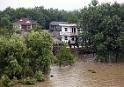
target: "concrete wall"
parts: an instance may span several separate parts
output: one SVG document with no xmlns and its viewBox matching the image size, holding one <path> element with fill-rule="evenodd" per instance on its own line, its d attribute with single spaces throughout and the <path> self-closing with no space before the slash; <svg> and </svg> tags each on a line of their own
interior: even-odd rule
<svg viewBox="0 0 124 87">
<path fill-rule="evenodd" d="M 70 41 L 68 40 L 72 41 L 72 37 L 74 37 L 74 42 L 76 39 L 75 35 L 76 37 L 78 34 L 78 29 L 74 26 L 62 26 L 61 29 L 60 33 L 61 37 L 61 41 L 66 42 Z M 72 32 L 72 28 L 75 28 L 76 30 L 76 32 L 74 32 L 76 33 Z M 65 37 L 67 37 L 67 40 L 65 40 Z M 65 31 L 65 27 L 67 30 L 68 31 Z"/>
</svg>

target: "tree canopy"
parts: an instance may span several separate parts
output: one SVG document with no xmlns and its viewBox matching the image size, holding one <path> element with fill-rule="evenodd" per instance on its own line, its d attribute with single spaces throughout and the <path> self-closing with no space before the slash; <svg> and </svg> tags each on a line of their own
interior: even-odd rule
<svg viewBox="0 0 124 87">
<path fill-rule="evenodd" d="M 6 8 L 5 10 L 0 12 L 0 27 L 7 26 L 5 27 L 10 26 L 10 24 L 21 18 L 29 18 L 36 21 L 42 26 L 46 29 L 48 29 L 49 25 L 50 22 L 53 21 L 64 21 L 73 22 L 77 22 L 78 18 L 79 11 L 69 11 L 69 12 L 64 10 L 60 10 L 51 8 L 49 9 L 45 9 L 45 8 L 41 6 L 41 7 L 30 8 L 28 9 L 24 8 L 20 8 L 14 9 L 10 7 Z"/>
<path fill-rule="evenodd" d="M 119 38 L 123 36 L 124 28 L 124 16 L 122 14 L 124 13 L 123 8 L 124 4 L 122 4 L 122 5 L 115 2 L 116 3 L 112 4 L 107 3 L 99 5 L 96 0 L 93 0 L 90 6 L 88 7 L 83 8 L 81 11 L 80 25 L 82 29 L 81 40 L 82 38 L 82 43 L 86 48 L 87 46 L 89 47 L 93 46 L 96 50 L 96 53 L 99 58 L 103 58 L 103 61 L 110 61 L 114 59 L 116 62 L 118 57 L 119 58 L 123 53 L 122 44 L 124 40 Z"/>
</svg>

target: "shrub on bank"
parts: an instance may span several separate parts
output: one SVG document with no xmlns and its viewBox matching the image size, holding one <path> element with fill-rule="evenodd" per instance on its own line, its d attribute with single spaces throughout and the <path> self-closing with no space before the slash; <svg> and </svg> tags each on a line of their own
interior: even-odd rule
<svg viewBox="0 0 124 87">
<path fill-rule="evenodd" d="M 44 72 L 44 73 L 48 71 L 50 67 L 50 65 L 52 62 L 54 56 L 53 55 L 51 50 L 53 49 L 51 49 L 52 45 L 52 41 L 51 37 L 48 33 L 42 32 L 35 32 L 33 31 L 28 35 L 26 43 L 27 44 L 27 48 L 30 49 L 29 53 L 25 56 L 28 58 L 30 58 L 30 63 L 31 67 L 35 70 L 33 71 L 38 71 L 40 70 Z"/>
<path fill-rule="evenodd" d="M 21 80 L 23 81 L 20 81 L 24 84 L 30 85 L 34 85 L 36 83 L 36 79 L 29 77 L 27 77 Z"/>
<path fill-rule="evenodd" d="M 44 80 L 44 76 L 42 73 L 42 72 L 44 73 L 48 71 L 50 67 L 51 61 L 52 63 L 53 55 L 51 49 L 52 44 L 52 40 L 49 34 L 44 32 L 37 32 L 31 31 L 33 32 L 29 33 L 27 37 L 25 38 L 24 39 L 21 35 L 17 34 L 10 35 L 10 37 L 2 36 L 0 36 L 0 77 L 3 85 L 7 86 L 11 86 L 12 85 L 16 82 L 18 82 L 14 79 L 17 78 L 17 80 L 21 80 L 22 83 L 27 84 L 33 84 L 37 81 L 41 81 Z"/>
<path fill-rule="evenodd" d="M 59 52 L 57 56 L 58 60 L 58 64 L 61 66 L 62 65 L 72 65 L 73 64 L 75 60 L 74 56 L 68 48 L 65 47 L 67 47 L 63 42 L 60 47 L 60 48 Z"/>
<path fill-rule="evenodd" d="M 16 77 L 15 77 L 12 79 L 11 79 L 6 75 L 5 74 L 1 76 L 0 83 L 0 87 L 9 87 L 15 85 L 17 82 L 18 84 L 18 81 Z"/>
<path fill-rule="evenodd" d="M 35 79 L 38 81 L 43 81 L 44 80 L 44 76 L 42 72 L 40 71 L 36 71 L 35 75 Z"/>
</svg>

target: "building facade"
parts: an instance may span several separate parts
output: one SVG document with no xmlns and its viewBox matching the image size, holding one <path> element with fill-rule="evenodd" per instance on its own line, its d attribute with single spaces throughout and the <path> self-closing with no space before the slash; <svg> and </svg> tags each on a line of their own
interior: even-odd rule
<svg viewBox="0 0 124 87">
<path fill-rule="evenodd" d="M 55 23 L 51 23 L 49 28 L 51 33 L 53 37 L 54 38 L 66 43 L 68 43 L 70 40 L 71 43 L 75 43 L 76 39 L 77 41 L 78 35 L 78 29 L 76 24 L 69 23 L 65 22 L 53 22 Z"/>
<path fill-rule="evenodd" d="M 52 35 L 53 38 L 56 39 L 61 40 L 60 34 L 61 28 L 62 27 L 58 24 L 67 24 L 67 22 L 54 22 L 54 21 L 50 23 L 49 26 L 49 30 Z"/>
<path fill-rule="evenodd" d="M 23 36 L 24 33 L 24 35 L 31 31 L 34 26 L 36 27 L 37 25 L 38 24 L 34 21 L 27 18 L 23 18 L 19 20 L 14 23 L 13 26 L 16 32 L 20 32 Z"/>
<path fill-rule="evenodd" d="M 61 37 L 61 41 L 65 42 L 69 42 L 70 40 L 71 43 L 75 43 L 76 40 L 78 36 L 78 32 L 77 25 L 75 24 L 59 24 L 61 27 L 60 35 Z"/>
</svg>

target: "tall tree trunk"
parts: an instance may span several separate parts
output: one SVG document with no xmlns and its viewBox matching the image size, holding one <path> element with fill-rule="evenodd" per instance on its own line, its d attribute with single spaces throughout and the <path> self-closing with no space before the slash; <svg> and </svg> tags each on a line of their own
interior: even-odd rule
<svg viewBox="0 0 124 87">
<path fill-rule="evenodd" d="M 109 61 L 107 62 L 111 63 L 112 62 L 111 59 L 111 52 L 109 50 Z"/>
<path fill-rule="evenodd" d="M 115 61 L 117 64 L 118 60 L 118 53 L 116 53 Z"/>
</svg>

